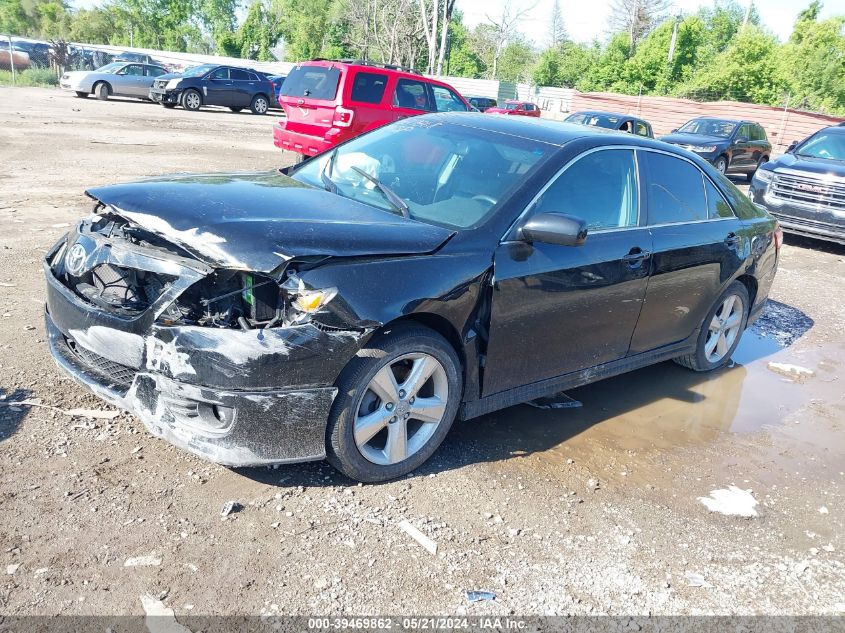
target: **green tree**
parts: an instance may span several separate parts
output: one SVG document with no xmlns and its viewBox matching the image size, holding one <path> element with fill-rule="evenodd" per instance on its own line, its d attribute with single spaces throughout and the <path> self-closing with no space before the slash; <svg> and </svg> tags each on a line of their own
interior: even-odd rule
<svg viewBox="0 0 845 633">
<path fill-rule="evenodd" d="M 631 49 L 629 35 L 625 33 L 619 33 L 612 37 L 606 46 L 602 49 L 598 43 L 593 44 L 596 55 L 596 60 L 587 73 L 576 85 L 579 90 L 586 91 L 603 91 L 615 88 L 627 87 L 622 75 L 626 62 L 630 55 Z"/>
<path fill-rule="evenodd" d="M 572 42 L 566 42 L 556 47 L 547 49 L 541 54 L 533 71 L 533 80 L 536 85 L 574 88 L 596 62 L 598 57 L 596 48 Z"/>
<path fill-rule="evenodd" d="M 536 58 L 536 54 L 530 44 L 523 38 L 518 38 L 505 46 L 498 62 L 497 78 L 502 81 L 513 82 L 528 82 L 531 76 L 531 69 Z"/>
<path fill-rule="evenodd" d="M 446 65 L 446 74 L 456 76 L 475 78 L 481 78 L 486 69 L 486 65 L 473 46 L 473 41 L 469 32 L 462 22 L 461 16 L 456 10 L 449 25 L 448 46 Z"/>
</svg>

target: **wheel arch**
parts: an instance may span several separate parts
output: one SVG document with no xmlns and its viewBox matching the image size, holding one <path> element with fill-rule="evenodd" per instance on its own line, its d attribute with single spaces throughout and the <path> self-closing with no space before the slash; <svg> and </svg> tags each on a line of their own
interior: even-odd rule
<svg viewBox="0 0 845 633">
<path fill-rule="evenodd" d="M 90 92 L 95 94 L 97 88 L 100 84 L 104 84 L 107 88 L 110 95 L 114 94 L 112 85 L 107 80 L 103 79 L 98 79 L 92 84 Z"/>
<path fill-rule="evenodd" d="M 374 337 L 401 324 L 414 324 L 426 327 L 441 335 L 455 351 L 461 363 L 461 371 L 466 379 L 466 356 L 463 344 L 459 333 L 455 326 L 447 319 L 439 314 L 424 312 L 403 315 L 385 324 L 374 333 Z"/>
<path fill-rule="evenodd" d="M 754 306 L 758 289 L 758 283 L 755 277 L 749 274 L 742 274 L 734 280 L 744 284 L 749 296 L 749 302 L 748 311 Z"/>
</svg>

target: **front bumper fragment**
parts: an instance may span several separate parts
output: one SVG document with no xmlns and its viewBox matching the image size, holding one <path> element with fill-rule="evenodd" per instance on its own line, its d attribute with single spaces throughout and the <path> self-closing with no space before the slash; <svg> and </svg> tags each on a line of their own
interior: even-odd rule
<svg viewBox="0 0 845 633">
<path fill-rule="evenodd" d="M 148 95 L 150 100 L 157 103 L 178 104 L 180 99 L 180 91 L 152 88 L 151 88 Z"/>
<path fill-rule="evenodd" d="M 215 389 L 182 383 L 152 372 L 139 370 L 129 384 L 114 379 L 107 364 L 99 368 L 85 362 L 74 352 L 48 312 L 45 317 L 50 350 L 57 365 L 80 384 L 107 402 L 137 416 L 152 434 L 201 457 L 220 464 L 237 467 L 318 460 L 325 458 L 325 428 L 331 406 L 337 391 L 335 387 L 321 387 L 274 390 L 246 391 Z"/>
</svg>

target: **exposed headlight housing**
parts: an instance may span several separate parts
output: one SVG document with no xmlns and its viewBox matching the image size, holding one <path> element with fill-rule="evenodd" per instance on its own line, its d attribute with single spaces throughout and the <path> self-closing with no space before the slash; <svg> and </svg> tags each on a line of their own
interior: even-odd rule
<svg viewBox="0 0 845 633">
<path fill-rule="evenodd" d="M 699 153 L 711 153 L 716 151 L 716 145 L 690 145 L 689 148 L 691 151 Z"/>
<path fill-rule="evenodd" d="M 168 81 L 167 86 L 166 84 L 166 89 L 171 90 L 176 89 L 178 86 L 181 80 L 177 78 Z"/>
<path fill-rule="evenodd" d="M 321 311 L 337 294 L 337 288 L 310 289 L 306 287 L 302 280 L 294 274 L 289 277 L 281 286 L 290 298 L 290 305 L 294 312 L 292 320 L 299 323 L 309 320 L 312 315 Z"/>
</svg>

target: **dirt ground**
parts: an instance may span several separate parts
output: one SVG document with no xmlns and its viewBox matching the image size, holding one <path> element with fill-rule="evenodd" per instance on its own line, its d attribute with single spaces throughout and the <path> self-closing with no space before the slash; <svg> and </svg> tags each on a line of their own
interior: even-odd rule
<svg viewBox="0 0 845 633">
<path fill-rule="evenodd" d="M 712 375 L 694 374 L 670 362 L 569 392 L 582 407 L 547 410 L 522 405 L 456 426 L 432 461 L 412 476 L 382 485 L 357 486 L 321 462 L 268 469 L 232 470 L 205 462 L 149 436 L 138 421 L 125 413 L 112 420 L 68 416 L 55 409 L 12 404 L 27 398 L 53 407 L 109 409 L 56 370 L 44 342 L 42 255 L 73 221 L 91 210 L 85 187 L 165 173 L 273 169 L 287 160 L 272 144 L 271 128 L 277 115 L 261 117 L 221 110 L 192 113 L 134 101 L 79 99 L 56 90 L 0 88 L 0 575 L 0 615 L 142 613 L 141 595 L 156 596 L 180 618 L 204 614 L 845 614 L 845 308 L 845 248 L 788 237 L 767 314 L 745 335 L 731 367 Z M 731 486 L 752 492 L 758 516 L 748 518 L 712 512 L 700 499 Z M 397 526 L 404 518 L 438 543 L 437 554 L 429 554 Z M 813 372 L 802 377 L 775 372 L 769 362 L 798 365 Z M 491 590 L 496 600 L 469 603 L 465 590 Z M 229 500 L 243 504 L 243 510 L 221 518 L 221 507 Z"/>
</svg>

